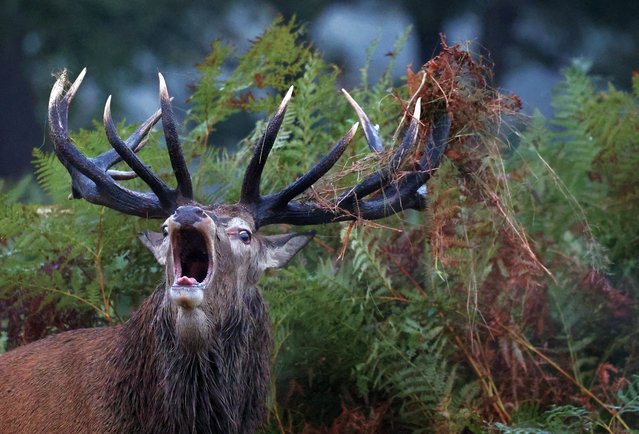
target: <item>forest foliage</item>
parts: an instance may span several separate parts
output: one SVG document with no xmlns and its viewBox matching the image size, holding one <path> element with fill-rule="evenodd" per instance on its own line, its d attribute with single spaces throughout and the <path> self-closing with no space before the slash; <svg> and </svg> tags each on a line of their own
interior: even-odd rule
<svg viewBox="0 0 639 434">
<path fill-rule="evenodd" d="M 623 92 L 588 75 L 584 62 L 568 67 L 553 97 L 554 115 L 549 120 L 537 113 L 529 120 L 518 114 L 519 99 L 490 88 L 490 69 L 461 46 L 448 46 L 442 37 L 441 51 L 414 72 L 409 66 L 404 82 L 394 83 L 390 75 L 394 52 L 389 53 L 389 69 L 380 77 L 371 77 L 363 64 L 360 87 L 348 89 L 378 127 L 388 150 L 406 126 L 405 108 L 421 97 L 423 136 L 440 113 L 448 112 L 453 122 L 444 163 L 428 185 L 429 205 L 425 212 L 412 211 L 382 221 L 332 224 L 318 227 L 318 237 L 287 268 L 265 276 L 261 283 L 274 325 L 275 353 L 270 417 L 265 432 L 341 433 L 346 432 L 626 432 L 639 426 L 639 352 L 637 299 L 639 295 L 639 176 L 639 76 L 633 76 L 633 92 Z M 140 231 L 159 225 L 80 201 L 68 201 L 69 176 L 52 154 L 34 151 L 35 177 L 52 201 L 49 205 L 27 200 L 34 185 L 28 180 L 0 190 L 0 323 L 2 347 L 9 349 L 66 329 L 121 323 L 161 279 L 162 271 L 136 237 Z M 357 119 L 338 90 L 339 68 L 326 63 L 303 37 L 304 27 L 278 20 L 243 54 L 218 41 L 201 64 L 182 136 L 186 160 L 191 162 L 196 199 L 204 204 L 237 200 L 241 178 L 252 148 L 287 88 L 294 84 L 295 92 L 262 181 L 271 190 L 280 189 L 322 157 Z M 384 160 L 371 154 L 360 135 L 328 177 L 311 194 L 329 196 L 377 167 Z M 140 156 L 169 184 L 173 178 L 160 131 L 155 131 Z M 216 135 L 218 127 L 244 112 L 256 117 L 255 129 L 238 145 Z M 73 134 L 74 140 L 86 155 L 96 155 L 110 146 L 98 123 Z M 118 127 L 123 135 L 135 128 L 122 121 Z M 393 48 L 400 51 L 405 34 Z M 145 189 L 135 179 L 132 188 Z"/>
</svg>

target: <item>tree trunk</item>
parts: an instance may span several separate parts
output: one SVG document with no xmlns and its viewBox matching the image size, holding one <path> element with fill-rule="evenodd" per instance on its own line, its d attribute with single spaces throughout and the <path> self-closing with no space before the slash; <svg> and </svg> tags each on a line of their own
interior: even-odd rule
<svg viewBox="0 0 639 434">
<path fill-rule="evenodd" d="M 24 66 L 24 58 L 21 48 L 20 32 L 13 32 L 13 36 L 1 42 L 0 51 L 0 112 L 0 177 L 9 177 L 14 178 L 24 174 L 30 170 L 30 163 L 33 148 L 42 144 L 44 140 L 43 127 L 38 124 L 34 114 L 35 106 L 32 96 L 29 77 L 27 70 Z"/>
</svg>

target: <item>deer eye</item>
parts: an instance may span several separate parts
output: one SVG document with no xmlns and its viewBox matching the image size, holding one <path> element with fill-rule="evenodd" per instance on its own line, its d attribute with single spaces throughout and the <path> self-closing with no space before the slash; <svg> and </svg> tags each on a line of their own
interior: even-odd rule
<svg viewBox="0 0 639 434">
<path fill-rule="evenodd" d="M 251 241 L 251 233 L 247 230 L 239 230 L 238 233 L 238 238 L 245 244 L 249 244 Z"/>
<path fill-rule="evenodd" d="M 168 236 L 168 228 L 165 224 L 165 226 L 162 226 L 162 232 L 164 237 Z"/>
</svg>

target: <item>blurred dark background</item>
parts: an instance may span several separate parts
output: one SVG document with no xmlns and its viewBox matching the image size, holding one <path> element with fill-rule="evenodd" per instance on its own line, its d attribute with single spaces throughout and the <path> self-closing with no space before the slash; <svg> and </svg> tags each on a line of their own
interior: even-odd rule
<svg viewBox="0 0 639 434">
<path fill-rule="evenodd" d="M 516 0 L 450 0 L 443 2 L 420 0 L 368 0 L 337 2 L 328 0 L 251 2 L 246 1 L 108 0 L 4 0 L 0 22 L 0 177 L 16 178 L 30 171 L 31 152 L 34 147 L 49 147 L 45 123 L 48 95 L 53 81 L 52 74 L 66 67 L 73 77 L 86 65 L 88 72 L 74 112 L 71 121 L 72 128 L 87 127 L 90 119 L 99 118 L 108 93 L 113 93 L 115 113 L 131 122 L 141 121 L 157 107 L 157 70 L 165 74 L 177 107 L 185 111 L 189 84 L 198 79 L 194 65 L 207 54 L 212 41 L 221 38 L 243 51 L 278 14 L 288 19 L 293 16 L 308 29 L 307 36 L 324 55 L 343 69 L 343 85 L 356 84 L 372 41 L 379 41 L 372 59 L 371 80 L 375 80 L 388 61 L 386 54 L 409 25 L 413 29 L 403 51 L 397 58 L 395 73 L 399 78 L 411 62 L 416 68 L 437 52 L 440 31 L 446 35 L 449 43 L 468 41 L 472 52 L 488 56 L 494 64 L 494 86 L 520 94 L 529 113 L 534 107 L 550 114 L 550 94 L 562 68 L 578 57 L 592 63 L 592 72 L 622 88 L 629 88 L 632 70 L 639 68 L 639 2 L 565 0 L 561 2 Z M 222 145 L 233 143 L 248 133 L 246 125 L 237 125 L 218 138 Z"/>
</svg>

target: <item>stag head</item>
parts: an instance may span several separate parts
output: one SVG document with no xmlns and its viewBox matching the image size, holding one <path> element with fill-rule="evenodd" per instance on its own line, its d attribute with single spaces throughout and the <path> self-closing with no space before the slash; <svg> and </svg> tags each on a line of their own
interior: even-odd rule
<svg viewBox="0 0 639 434">
<path fill-rule="evenodd" d="M 313 233 L 274 235 L 268 236 L 257 233 L 253 216 L 242 207 L 237 205 L 210 207 L 195 204 L 179 206 L 172 215 L 167 218 L 163 225 L 163 234 L 148 232 L 142 234 L 141 239 L 154 254 L 159 263 L 165 266 L 165 305 L 174 319 L 178 338 L 192 348 L 199 348 L 206 342 L 209 331 L 221 325 L 229 311 L 244 305 L 246 294 L 254 291 L 259 278 L 266 269 L 283 267 L 303 247 L 312 239 Z"/>
<path fill-rule="evenodd" d="M 119 137 L 111 116 L 109 96 L 104 111 L 104 124 L 107 137 L 113 148 L 94 158 L 85 157 L 73 144 L 68 132 L 68 108 L 85 74 L 84 70 L 66 91 L 66 71 L 61 74 L 52 90 L 49 105 L 49 121 L 56 154 L 71 175 L 73 196 L 129 214 L 147 218 L 165 219 L 162 233 L 147 232 L 140 237 L 165 270 L 163 307 L 172 319 L 179 340 L 191 348 L 200 348 L 209 334 L 233 309 L 246 308 L 247 294 L 257 292 L 256 283 L 265 269 L 283 267 L 313 236 L 313 232 L 266 236 L 257 232 L 261 226 L 277 223 L 312 225 L 341 221 L 378 219 L 409 209 L 421 209 L 425 206 L 426 192 L 425 184 L 438 165 L 447 140 L 450 123 L 447 116 L 442 117 L 427 136 L 425 148 L 418 145 L 421 102 L 417 99 L 410 123 L 400 144 L 387 165 L 340 195 L 330 205 L 294 200 L 324 175 L 338 160 L 357 131 L 357 122 L 325 157 L 306 173 L 277 193 L 260 195 L 260 182 L 263 169 L 280 127 L 293 91 L 291 86 L 257 145 L 245 173 L 239 202 L 235 204 L 200 204 L 194 201 L 191 181 L 178 138 L 169 96 L 163 76 L 159 73 L 161 109 L 148 118 L 126 141 Z M 135 155 L 144 145 L 147 134 L 161 118 L 168 152 L 177 183 L 176 189 L 170 188 Z M 357 103 L 343 90 L 362 124 L 365 136 L 372 150 L 379 153 L 383 149 L 376 130 Z M 117 182 L 139 176 L 150 188 L 151 192 L 136 192 Z M 128 172 L 109 170 L 112 166 L 124 160 L 132 170 Z"/>
</svg>

